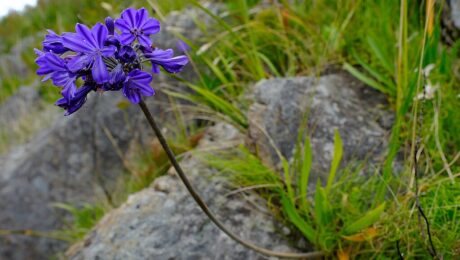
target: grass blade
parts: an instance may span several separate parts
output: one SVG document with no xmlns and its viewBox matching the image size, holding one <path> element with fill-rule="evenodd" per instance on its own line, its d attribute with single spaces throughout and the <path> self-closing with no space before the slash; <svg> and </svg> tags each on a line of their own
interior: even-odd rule
<svg viewBox="0 0 460 260">
<path fill-rule="evenodd" d="M 308 209 L 307 196 L 309 177 L 311 169 L 312 161 L 312 156 L 310 140 L 307 136 L 305 139 L 304 146 L 304 150 L 303 159 L 300 178 L 299 177 L 300 197 L 300 203 L 303 211 L 307 212 Z"/>
<path fill-rule="evenodd" d="M 340 162 L 342 158 L 343 148 L 343 144 L 338 130 L 335 131 L 334 140 L 334 152 L 333 159 L 331 165 L 330 171 L 327 182 L 326 190 L 326 194 L 329 194 L 329 192 L 332 186 L 338 168 L 340 164 Z"/>
<path fill-rule="evenodd" d="M 316 240 L 316 235 L 315 231 L 312 226 L 307 223 L 297 212 L 297 210 L 291 201 L 284 194 L 280 194 L 282 195 L 281 200 L 285 214 L 286 214 L 290 222 L 292 222 L 305 236 L 310 242 L 314 243 Z"/>
<path fill-rule="evenodd" d="M 388 89 L 376 81 L 366 75 L 355 68 L 351 65 L 347 63 L 344 63 L 343 68 L 355 77 L 364 83 L 383 93 L 387 94 L 391 94 Z"/>
<path fill-rule="evenodd" d="M 364 216 L 349 225 L 345 226 L 343 230 L 343 233 L 347 235 L 354 234 L 370 226 L 376 222 L 379 219 L 385 208 L 385 203 L 383 203 L 376 208 L 372 210 L 367 212 Z"/>
</svg>

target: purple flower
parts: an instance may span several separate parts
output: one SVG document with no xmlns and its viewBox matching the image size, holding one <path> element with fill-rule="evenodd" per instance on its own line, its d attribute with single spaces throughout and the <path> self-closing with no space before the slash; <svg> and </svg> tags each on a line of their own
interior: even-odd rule
<svg viewBox="0 0 460 260">
<path fill-rule="evenodd" d="M 134 62 L 137 57 L 137 53 L 129 46 L 125 45 L 121 47 L 117 54 L 117 58 L 124 63 L 127 63 Z"/>
<path fill-rule="evenodd" d="M 50 79 L 52 80 L 54 85 L 58 86 L 63 87 L 63 93 L 66 97 L 70 97 L 74 95 L 76 88 L 75 82 L 76 80 L 76 74 L 75 74 L 68 70 L 65 60 L 61 58 L 55 54 L 50 52 L 44 53 L 36 50 L 37 55 L 40 55 L 35 61 L 39 68 L 37 71 L 37 75 L 44 76 L 43 81 Z"/>
<path fill-rule="evenodd" d="M 75 112 L 82 107 L 86 100 L 87 95 L 91 90 L 95 90 L 95 87 L 91 85 L 83 85 L 83 86 L 76 90 L 74 97 L 68 98 L 64 96 L 54 104 L 65 109 L 66 111 L 65 116 L 69 115 Z"/>
<path fill-rule="evenodd" d="M 126 77 L 121 64 L 118 64 L 110 73 L 110 81 L 102 86 L 102 89 L 106 91 L 117 91 L 121 89 L 123 87 Z"/>
<path fill-rule="evenodd" d="M 159 66 L 162 66 L 167 72 L 171 73 L 175 73 L 180 72 L 183 68 L 188 62 L 188 57 L 184 55 L 174 57 L 173 49 L 164 50 L 157 48 L 152 51 L 150 50 L 145 50 L 144 53 L 146 58 L 151 61 L 152 65 L 152 72 L 156 73 L 160 73 Z"/>
<path fill-rule="evenodd" d="M 151 96 L 155 94 L 155 92 L 150 86 L 150 82 L 152 81 L 152 77 L 149 73 L 136 69 L 129 73 L 125 80 L 124 85 L 122 91 L 125 96 L 133 103 L 136 104 L 140 102 L 142 96 Z"/>
<path fill-rule="evenodd" d="M 105 20 L 105 24 L 108 30 L 108 34 L 110 35 L 114 35 L 114 21 L 111 17 L 107 17 Z"/>
<path fill-rule="evenodd" d="M 66 52 L 69 50 L 68 49 L 64 47 L 61 36 L 56 34 L 53 30 L 48 30 L 47 29 L 48 33 L 45 37 L 45 39 L 43 42 L 43 50 L 47 52 L 52 52 L 57 54 L 61 54 Z"/>
<path fill-rule="evenodd" d="M 43 81 L 51 79 L 53 84 L 60 87 L 62 96 L 55 104 L 66 110 L 66 115 L 70 115 L 82 107 L 86 100 L 87 94 L 91 91 L 120 91 L 133 103 L 139 103 L 143 96 L 151 96 L 155 94 L 155 90 L 149 86 L 153 78 L 151 72 L 143 72 L 143 63 L 148 62 L 152 64 L 153 73 L 159 73 L 161 65 L 167 72 L 174 73 L 181 71 L 188 62 L 187 56 L 183 55 L 175 57 L 172 49 L 164 50 L 151 47 L 150 35 L 158 33 L 160 29 L 160 25 L 158 21 L 148 16 L 146 9 L 142 8 L 138 10 L 130 8 L 123 11 L 120 18 L 115 20 L 109 17 L 105 18 L 105 25 L 98 23 L 90 29 L 82 24 L 77 24 L 75 28 L 76 32 L 59 35 L 49 30 L 43 42 L 43 51 L 35 49 L 37 57 L 36 62 L 38 66 L 37 75 L 44 76 Z M 79 81 L 83 82 L 81 87 L 76 86 Z M 185 42 L 180 49 L 186 50 Z"/>
<path fill-rule="evenodd" d="M 111 57 L 115 52 L 117 47 L 111 46 L 106 46 L 104 45 L 107 38 L 108 32 L 107 28 L 98 22 L 91 30 L 86 26 L 82 24 L 76 24 L 76 33 L 67 33 L 63 35 L 63 42 L 65 47 L 80 54 L 71 59 L 68 63 L 68 68 L 73 72 L 81 70 L 89 66 L 91 70 L 93 79 L 100 84 L 105 83 L 109 81 L 109 73 L 102 57 Z"/>
<path fill-rule="evenodd" d="M 118 39 L 119 36 L 115 33 L 115 26 L 114 21 L 111 17 L 107 17 L 105 20 L 105 24 L 108 30 L 108 36 L 105 43 L 106 45 L 110 45 L 114 46 L 118 48 L 120 47 L 120 43 Z"/>
<path fill-rule="evenodd" d="M 140 44 L 145 47 L 150 47 L 152 43 L 149 37 L 150 35 L 158 33 L 160 30 L 160 24 L 158 20 L 148 17 L 147 9 L 143 8 L 136 11 L 134 8 L 128 8 L 122 12 L 121 17 L 115 21 L 115 25 L 121 32 L 120 39 L 121 43 L 125 45 L 129 45 L 137 39 Z"/>
</svg>

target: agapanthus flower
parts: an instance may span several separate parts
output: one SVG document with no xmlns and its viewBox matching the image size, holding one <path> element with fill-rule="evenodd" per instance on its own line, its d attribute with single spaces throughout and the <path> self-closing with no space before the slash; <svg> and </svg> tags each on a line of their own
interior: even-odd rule
<svg viewBox="0 0 460 260">
<path fill-rule="evenodd" d="M 51 52 L 58 54 L 61 54 L 67 52 L 68 50 L 65 46 L 64 48 L 62 37 L 51 30 L 47 30 L 48 34 L 45 36 L 45 40 L 43 42 L 43 47 L 44 51 Z"/>
<path fill-rule="evenodd" d="M 63 97 L 56 102 L 55 104 L 60 107 L 64 108 L 66 111 L 65 115 L 69 115 L 81 108 L 86 101 L 87 97 L 87 94 L 91 91 L 95 89 L 94 85 L 92 86 L 88 84 L 89 85 L 84 85 L 81 87 L 76 91 L 74 96 L 70 98 Z"/>
<path fill-rule="evenodd" d="M 152 43 L 150 35 L 158 33 L 160 30 L 160 25 L 159 21 L 153 18 L 148 17 L 147 9 L 143 8 L 136 10 L 132 8 L 128 8 L 122 12 L 121 17 L 115 21 L 115 26 L 121 31 L 120 40 L 122 44 L 128 45 L 132 43 L 136 40 L 138 40 L 139 44 L 145 47 L 150 47 Z"/>
<path fill-rule="evenodd" d="M 156 73 L 160 72 L 159 66 L 161 66 L 168 72 L 172 73 L 176 73 L 181 71 L 184 65 L 188 64 L 188 57 L 184 55 L 174 57 L 173 49 L 164 50 L 157 48 L 152 50 L 148 49 L 149 50 L 144 50 L 144 54 L 147 59 L 152 63 L 152 72 Z"/>
<path fill-rule="evenodd" d="M 150 82 L 152 81 L 152 77 L 149 73 L 142 71 L 138 69 L 134 69 L 136 70 L 131 71 L 126 78 L 122 89 L 123 93 L 131 102 L 136 104 L 140 102 L 142 96 L 151 96 L 155 94 L 154 90 L 149 86 Z"/>
<path fill-rule="evenodd" d="M 112 56 L 116 51 L 116 46 L 105 46 L 105 41 L 107 40 L 108 30 L 105 26 L 98 22 L 91 30 L 86 26 L 82 24 L 76 24 L 76 33 L 67 33 L 63 35 L 63 43 L 65 47 L 80 54 L 72 58 L 68 63 L 68 68 L 73 72 L 89 67 L 91 70 L 93 79 L 98 83 L 104 83 L 109 81 L 109 73 L 106 65 L 102 59 Z"/>
<path fill-rule="evenodd" d="M 148 16 L 146 9 L 142 8 L 138 10 L 130 8 L 122 12 L 121 18 L 115 20 L 109 17 L 105 18 L 105 24 L 98 23 L 90 29 L 86 25 L 77 24 L 75 28 L 76 32 L 67 32 L 59 35 L 49 30 L 43 42 L 43 50 L 36 50 L 37 57 L 36 62 L 38 66 L 37 75 L 44 76 L 43 80 L 51 79 L 52 83 L 61 88 L 62 98 L 57 101 L 56 105 L 65 109 L 66 115 L 70 115 L 82 107 L 86 101 L 88 94 L 93 91 L 103 92 L 108 91 L 121 91 L 127 99 L 136 104 L 140 102 L 143 96 L 151 96 L 156 93 L 150 85 L 153 78 L 151 72 L 160 73 L 160 66 L 170 73 L 178 73 L 188 62 L 187 56 L 183 55 L 175 57 L 171 49 L 164 50 L 152 47 L 150 36 L 160 31 L 160 22 Z M 152 69 L 144 69 L 144 63 L 152 64 Z M 81 87 L 76 86 L 79 81 L 83 82 Z"/>
<path fill-rule="evenodd" d="M 36 60 L 36 62 L 40 67 L 37 71 L 37 75 L 45 76 L 43 80 L 51 79 L 54 85 L 58 86 L 63 88 L 62 92 L 64 97 L 69 97 L 73 96 L 77 88 L 75 82 L 77 78 L 77 74 L 73 73 L 67 68 L 66 61 L 55 54 L 51 52 L 46 52 L 46 53 L 36 50 L 36 54 L 39 56 Z"/>
</svg>

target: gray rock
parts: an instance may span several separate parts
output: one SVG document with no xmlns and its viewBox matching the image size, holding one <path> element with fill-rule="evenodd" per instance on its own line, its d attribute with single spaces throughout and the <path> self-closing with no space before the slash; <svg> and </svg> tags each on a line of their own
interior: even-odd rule
<svg viewBox="0 0 460 260">
<path fill-rule="evenodd" d="M 449 2 L 451 13 L 451 18 L 454 24 L 457 29 L 460 29 L 460 1 L 458 0 L 450 0 Z"/>
<path fill-rule="evenodd" d="M 460 36 L 460 0 L 451 0 L 446 2 L 443 6 L 442 12 L 440 18 L 441 39 L 445 44 L 450 46 L 454 45 L 457 40 Z"/>
<path fill-rule="evenodd" d="M 73 246 L 67 253 L 67 257 L 72 260 L 95 259 L 107 260 L 126 259 L 134 260 L 151 259 L 266 259 L 256 253 L 241 246 L 233 241 L 223 233 L 211 222 L 207 219 L 187 192 L 184 186 L 174 174 L 157 178 L 152 187 L 131 196 L 124 205 L 105 216 L 84 241 Z M 277 231 L 283 229 L 269 214 L 260 210 L 267 202 L 260 202 L 258 196 L 250 195 L 244 200 L 240 195 L 224 196 L 229 191 L 225 180 L 212 169 L 193 156 L 189 156 L 181 161 L 181 165 L 195 187 L 209 204 L 212 211 L 217 213 L 218 218 L 239 235 L 256 243 L 261 246 L 280 251 L 295 251 L 286 239 Z M 243 138 L 236 129 L 227 125 L 219 124 L 209 130 L 199 147 L 205 149 L 211 147 L 218 147 L 232 140 L 235 146 L 242 142 Z M 259 207 L 255 208 L 249 201 L 255 202 Z"/>
<path fill-rule="evenodd" d="M 166 18 L 164 23 L 162 23 L 162 28 L 159 34 L 155 35 L 153 38 L 154 44 L 161 48 L 174 48 L 178 42 L 176 35 L 180 35 L 189 40 L 193 40 L 193 44 L 199 44 L 204 34 L 209 33 L 210 28 L 206 28 L 204 32 L 198 29 L 195 21 L 198 21 L 200 25 L 204 25 L 205 26 L 214 23 L 214 19 L 202 11 L 188 5 L 184 10 L 171 12 Z M 212 13 L 217 14 L 224 10 L 224 5 L 216 3 L 207 2 L 202 5 Z M 183 19 L 185 15 L 187 18 Z"/>
<path fill-rule="evenodd" d="M 110 190 L 116 179 L 123 174 L 124 166 L 118 152 L 122 155 L 126 154 L 137 133 L 129 128 L 140 129 L 147 127 L 142 124 L 137 107 L 130 107 L 126 112 L 117 108 L 117 103 L 122 97 L 118 95 L 106 95 L 99 97 L 92 95 L 89 102 L 79 113 L 67 118 L 62 117 L 50 128 L 42 132 L 32 140 L 24 145 L 16 148 L 4 156 L 0 157 L 0 206 L 2 210 L 0 214 L 0 229 L 17 230 L 31 229 L 37 231 L 49 231 L 62 227 L 64 212 L 53 208 L 52 203 L 62 202 L 76 204 L 93 201 L 104 194 L 102 188 Z M 65 244 L 44 238 L 31 238 L 16 236 L 0 237 L 0 255 L 12 259 L 38 259 L 46 258 L 58 250 L 63 248 Z M 104 131 L 109 131 L 117 144 L 113 144 Z M 160 116 L 159 106 L 153 106 L 152 110 Z"/>
<path fill-rule="evenodd" d="M 41 232 L 47 232 L 61 228 L 68 214 L 53 207 L 53 203 L 70 203 L 76 205 L 103 199 L 105 192 L 113 189 L 116 179 L 126 171 L 123 160 L 136 144 L 143 144 L 152 139 L 153 133 L 147 126 L 145 119 L 137 106 L 131 106 L 123 110 L 117 106 L 123 98 L 121 93 L 109 92 L 101 95 L 95 93 L 89 96 L 87 104 L 76 113 L 68 117 L 59 117 L 50 128 L 43 130 L 27 143 L 14 149 L 0 158 L 0 229 L 13 230 L 33 230 Z M 28 237 L 16 235 L 0 236 L 0 259 L 46 259 L 66 247 L 66 243 L 42 237 Z M 175 124 L 170 115 L 169 99 L 161 91 L 157 91 L 157 96 L 147 99 L 148 107 L 164 127 Z M 173 28 L 189 25 L 183 33 L 192 40 L 200 30 L 193 26 L 195 17 L 201 12 L 191 9 L 179 14 L 174 14 L 164 23 Z M 178 81 L 170 79 L 166 76 L 162 75 L 154 78 L 153 86 L 158 90 L 167 87 L 181 88 Z M 170 44 L 178 40 L 164 28 L 164 32 L 155 38 L 155 42 L 159 47 L 168 48 Z M 187 68 L 181 76 L 190 80 L 193 74 L 191 68 Z"/>
<path fill-rule="evenodd" d="M 364 160 L 368 158 L 372 161 L 378 161 L 385 153 L 388 135 L 393 119 L 392 113 L 386 110 L 386 104 L 384 96 L 364 85 L 346 74 L 325 75 L 317 79 L 313 77 L 285 78 L 272 79 L 259 82 L 255 88 L 255 102 L 250 108 L 248 117 L 250 126 L 249 131 L 248 142 L 268 166 L 279 168 L 280 159 L 273 147 L 277 147 L 283 156 L 289 160 L 292 158 L 296 143 L 299 127 L 304 119 L 307 119 L 307 132 L 311 139 L 313 155 L 313 164 L 312 175 L 314 179 L 318 176 L 324 178 L 328 175 L 330 163 L 332 159 L 334 131 L 338 129 L 344 144 L 344 163 L 356 160 Z M 273 146 L 269 140 L 273 141 Z"/>
</svg>

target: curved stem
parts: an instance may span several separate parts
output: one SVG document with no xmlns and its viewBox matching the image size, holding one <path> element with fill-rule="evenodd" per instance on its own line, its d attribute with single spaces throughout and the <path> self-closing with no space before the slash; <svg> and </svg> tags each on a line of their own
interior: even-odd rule
<svg viewBox="0 0 460 260">
<path fill-rule="evenodd" d="M 231 238 L 244 246 L 264 255 L 269 256 L 273 256 L 283 258 L 299 259 L 318 258 L 324 255 L 323 252 L 297 253 L 290 253 L 278 252 L 263 248 L 241 238 L 230 230 L 222 223 L 215 216 L 201 197 L 196 191 L 183 171 L 176 159 L 166 140 L 162 134 L 152 115 L 144 102 L 141 99 L 139 105 L 156 135 L 159 141 L 180 178 L 195 201 L 211 221 L 220 229 Z"/>
</svg>

